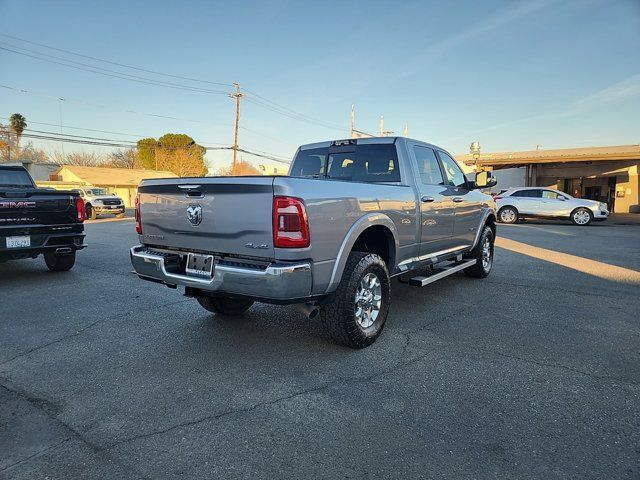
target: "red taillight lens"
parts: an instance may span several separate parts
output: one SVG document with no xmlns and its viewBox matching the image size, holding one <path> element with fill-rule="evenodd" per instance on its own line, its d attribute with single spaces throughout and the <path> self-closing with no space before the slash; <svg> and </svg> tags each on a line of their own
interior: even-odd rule
<svg viewBox="0 0 640 480">
<path fill-rule="evenodd" d="M 276 196 L 273 202 L 273 227 L 274 247 L 279 248 L 303 248 L 310 246 L 310 240 L 309 229 L 305 206 L 302 200 L 297 198 Z"/>
<path fill-rule="evenodd" d="M 134 216 L 135 214 L 136 228 L 136 232 L 141 235 L 142 235 L 141 215 L 140 214 L 140 203 L 139 196 L 136 196 L 135 201 L 135 211 Z"/>
<path fill-rule="evenodd" d="M 85 203 L 83 199 L 80 196 L 76 197 L 77 217 L 78 221 L 81 223 L 85 221 L 86 217 Z"/>
<path fill-rule="evenodd" d="M 494 198 L 493 196 L 494 200 L 499 200 L 503 198 L 504 197 L 498 196 L 494 196 Z"/>
</svg>

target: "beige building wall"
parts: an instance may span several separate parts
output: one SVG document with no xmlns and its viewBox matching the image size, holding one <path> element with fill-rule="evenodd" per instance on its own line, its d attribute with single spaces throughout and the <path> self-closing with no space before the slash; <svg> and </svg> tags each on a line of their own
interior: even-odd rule
<svg viewBox="0 0 640 480">
<path fill-rule="evenodd" d="M 569 179 L 570 186 L 568 193 L 573 196 L 577 189 L 582 195 L 588 187 L 599 187 L 603 196 L 609 191 L 609 178 L 616 178 L 614 205 L 614 213 L 640 213 L 640 199 L 638 177 L 639 163 L 624 161 L 617 162 L 581 162 L 562 164 L 540 164 L 535 166 L 536 177 L 535 185 L 539 186 L 564 190 L 564 180 Z"/>
</svg>

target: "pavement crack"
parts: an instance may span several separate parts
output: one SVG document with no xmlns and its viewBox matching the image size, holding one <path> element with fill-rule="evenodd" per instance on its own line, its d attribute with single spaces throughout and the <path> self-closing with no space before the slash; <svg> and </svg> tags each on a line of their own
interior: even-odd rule
<svg viewBox="0 0 640 480">
<path fill-rule="evenodd" d="M 474 349 L 476 350 L 494 354 L 503 357 L 543 367 L 560 369 L 575 373 L 598 380 L 617 382 L 636 387 L 640 385 L 638 383 L 623 379 L 618 377 L 614 377 L 606 375 L 599 375 L 562 364 L 543 362 L 536 360 L 505 353 L 499 351 L 487 349 Z"/>
<path fill-rule="evenodd" d="M 20 460 L 2 468 L 0 468 L 0 473 L 8 470 L 22 464 L 51 450 L 55 449 L 65 443 L 69 441 L 73 437 L 68 437 L 68 438 L 40 450 Z"/>
<path fill-rule="evenodd" d="M 136 474 L 139 477 L 145 480 L 151 480 L 150 478 L 130 466 L 124 464 L 117 459 L 107 453 L 102 451 L 98 446 L 84 436 L 77 430 L 59 417 L 58 413 L 54 413 L 49 409 L 44 407 L 43 405 L 51 403 L 28 393 L 9 386 L 4 383 L 7 380 L 0 378 L 3 383 L 0 383 L 0 388 L 6 390 L 9 394 L 22 399 L 38 410 L 44 413 L 45 416 L 59 425 L 71 435 L 59 444 L 61 444 L 74 438 L 78 440 L 88 447 L 97 457 L 108 457 L 106 460 L 114 463 L 126 470 Z M 30 459 L 26 458 L 21 461 L 25 462 Z M 29 458 L 34 458 L 34 454 Z"/>
<path fill-rule="evenodd" d="M 1 367 L 17 359 L 28 355 L 32 353 L 46 348 L 64 341 L 68 339 L 76 337 L 95 326 L 108 320 L 113 320 L 123 318 L 135 312 L 126 312 L 111 316 L 107 316 L 90 323 L 71 333 L 41 345 L 36 346 L 32 348 L 15 355 L 7 360 L 0 362 L 0 367 Z M 138 313 L 152 311 L 159 308 L 162 308 L 190 301 L 186 299 L 181 300 L 158 306 L 155 306 L 145 309 L 138 310 L 134 313 Z"/>
</svg>

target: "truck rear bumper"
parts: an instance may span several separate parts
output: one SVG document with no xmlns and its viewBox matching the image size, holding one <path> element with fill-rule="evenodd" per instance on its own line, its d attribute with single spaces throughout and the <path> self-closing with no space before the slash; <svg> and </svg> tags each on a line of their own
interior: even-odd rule
<svg viewBox="0 0 640 480">
<path fill-rule="evenodd" d="M 140 278 L 175 286 L 179 285 L 210 292 L 228 293 L 273 300 L 283 300 L 310 297 L 312 285 L 311 263 L 271 263 L 261 268 L 243 267 L 241 262 L 225 262 L 223 259 L 216 261 L 212 278 L 200 278 L 186 275 L 182 267 L 186 252 L 170 252 L 155 250 L 141 244 L 130 249 L 131 261 L 135 271 Z"/>
</svg>

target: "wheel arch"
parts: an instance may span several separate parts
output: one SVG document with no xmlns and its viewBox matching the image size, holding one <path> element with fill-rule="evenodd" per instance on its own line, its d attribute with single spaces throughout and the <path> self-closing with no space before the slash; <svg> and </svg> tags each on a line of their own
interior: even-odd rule
<svg viewBox="0 0 640 480">
<path fill-rule="evenodd" d="M 497 221 L 496 212 L 491 208 L 485 208 L 482 214 L 481 220 L 479 223 L 479 228 L 477 229 L 476 234 L 473 245 L 470 249 L 471 251 L 478 243 L 481 235 L 485 225 L 489 226 L 493 232 L 494 240 L 496 237 L 497 228 L 496 221 Z"/>
<path fill-rule="evenodd" d="M 325 293 L 331 293 L 338 285 L 342 277 L 349 254 L 353 251 L 365 251 L 378 254 L 383 258 L 390 272 L 394 270 L 399 243 L 396 229 L 394 223 L 387 215 L 380 213 L 372 213 L 361 218 L 351 227 L 341 245 L 335 262 L 330 281 Z"/>
</svg>

